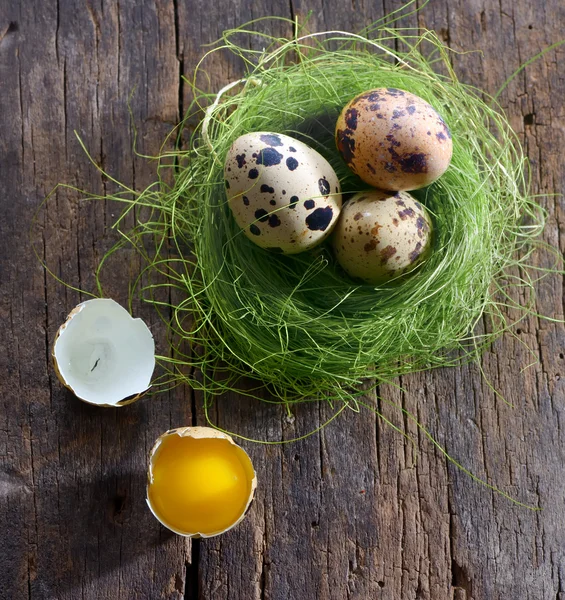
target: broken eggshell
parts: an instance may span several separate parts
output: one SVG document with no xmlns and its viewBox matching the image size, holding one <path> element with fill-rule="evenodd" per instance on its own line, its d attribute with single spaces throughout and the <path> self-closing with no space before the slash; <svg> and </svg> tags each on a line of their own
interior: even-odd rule
<svg viewBox="0 0 565 600">
<path fill-rule="evenodd" d="M 57 333 L 52 352 L 55 370 L 60 381 L 81 400 L 95 405 L 118 407 L 134 402 L 148 390 L 155 365 L 155 349 L 153 336 L 145 323 L 140 319 L 131 317 L 128 311 L 114 300 L 96 298 L 82 303 L 73 309 Z"/>
<path fill-rule="evenodd" d="M 157 439 L 149 455 L 149 463 L 147 475 L 146 502 L 151 512 L 160 523 L 171 531 L 181 536 L 198 539 L 214 537 L 230 530 L 241 522 L 247 514 L 252 503 L 257 485 L 257 477 L 251 459 L 245 450 L 240 446 L 227 434 L 210 427 L 192 426 L 194 427 L 185 427 L 168 430 Z M 170 436 L 178 436 L 182 438 L 191 438 L 195 440 L 224 440 L 232 446 L 245 473 L 248 487 L 248 493 L 246 502 L 239 513 L 228 526 L 206 533 L 202 531 L 186 531 L 176 527 L 162 515 L 159 514 L 158 501 L 153 501 L 150 489 L 154 482 L 154 466 L 159 456 L 159 452 L 162 446 Z"/>
</svg>

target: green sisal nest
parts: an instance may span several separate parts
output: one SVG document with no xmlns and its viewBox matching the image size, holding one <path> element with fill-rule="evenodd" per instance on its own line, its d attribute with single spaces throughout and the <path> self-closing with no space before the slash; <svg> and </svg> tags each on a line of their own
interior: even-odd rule
<svg viewBox="0 0 565 600">
<path fill-rule="evenodd" d="M 123 236 L 147 258 L 147 266 L 137 282 L 145 299 L 155 304 L 169 328 L 174 358 L 160 357 L 166 373 L 158 381 L 163 387 L 186 382 L 212 396 L 232 389 L 242 393 L 242 378 L 255 380 L 256 387 L 245 385 L 246 393 L 288 403 L 330 397 L 351 406 L 366 388 L 367 379 L 378 384 L 406 373 L 459 364 L 478 357 L 483 349 L 529 310 L 513 300 L 517 288 L 533 289 L 526 267 L 544 223 L 544 213 L 529 192 L 526 163 L 519 141 L 493 99 L 486 98 L 483 92 L 458 81 L 451 67 L 448 51 L 434 33 L 378 28 L 359 36 L 344 32 L 326 32 L 281 39 L 242 28 L 225 33 L 220 51 L 230 51 L 245 61 L 246 75 L 215 94 L 202 93 L 193 84 L 194 104 L 177 131 L 180 140 L 197 113 L 202 118 L 187 149 L 178 148 L 160 155 L 159 182 L 127 199 L 151 214 Z M 453 160 L 447 172 L 431 186 L 413 193 L 431 212 L 435 227 L 434 252 L 414 274 L 400 282 L 375 287 L 354 282 L 339 269 L 327 244 L 298 256 L 272 254 L 254 245 L 238 228 L 228 207 L 223 178 L 224 157 L 235 138 L 252 131 L 273 131 L 296 137 L 320 152 L 334 167 L 346 195 L 367 188 L 346 166 L 334 145 L 334 124 L 343 106 L 355 95 L 375 87 L 393 87 L 409 91 L 428 101 L 445 119 L 453 136 Z M 264 51 L 247 50 L 249 39 L 260 36 Z M 152 251 L 145 251 L 147 238 L 155 241 Z M 131 189 L 112 197 L 124 201 Z M 174 169 L 174 184 L 167 183 Z"/>
</svg>

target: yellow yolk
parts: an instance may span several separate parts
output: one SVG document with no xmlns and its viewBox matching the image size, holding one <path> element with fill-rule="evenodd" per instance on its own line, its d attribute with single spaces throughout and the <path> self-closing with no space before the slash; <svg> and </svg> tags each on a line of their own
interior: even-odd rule
<svg viewBox="0 0 565 600">
<path fill-rule="evenodd" d="M 243 450 L 224 439 L 183 437 L 174 434 L 163 438 L 162 442 L 153 458 L 152 469 L 153 480 L 148 487 L 148 495 L 152 508 L 161 520 L 175 529 L 187 533 L 214 534 L 226 529 L 236 521 L 245 511 L 250 494 L 253 470 L 249 459 Z"/>
</svg>

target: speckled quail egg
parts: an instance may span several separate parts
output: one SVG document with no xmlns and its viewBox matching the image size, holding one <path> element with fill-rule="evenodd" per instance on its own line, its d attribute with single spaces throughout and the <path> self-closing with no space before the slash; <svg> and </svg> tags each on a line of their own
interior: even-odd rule
<svg viewBox="0 0 565 600">
<path fill-rule="evenodd" d="M 396 191 L 414 190 L 430 184 L 447 170 L 452 156 L 452 141 L 450 131 L 441 117 L 430 104 L 421 98 L 409 92 L 392 88 L 380 88 L 365 92 L 351 100 L 343 109 L 336 126 L 336 142 L 339 150 L 347 164 L 363 181 L 377 188 Z"/>
<path fill-rule="evenodd" d="M 105 298 L 95 298 L 81 303 L 73 309 L 59 329 L 55 338 L 52 353 L 56 373 L 61 382 L 73 392 L 80 400 L 101 406 L 121 407 L 137 400 L 150 388 L 152 374 L 155 367 L 155 344 L 151 331 L 141 319 L 132 317 L 126 309 L 113 300 Z"/>
<path fill-rule="evenodd" d="M 411 271 L 427 257 L 431 250 L 432 226 L 431 219 L 424 206 L 408 193 L 404 192 L 393 193 L 378 190 L 357 193 L 344 206 L 332 238 L 332 243 L 337 261 L 349 275 L 372 284 L 380 284 Z"/>
<path fill-rule="evenodd" d="M 300 141 L 279 133 L 253 132 L 237 138 L 227 153 L 224 170 L 226 188 L 229 205 L 236 221 L 248 238 L 261 247 L 287 254 L 294 254 L 310 249 L 323 241 L 331 232 L 339 215 L 342 201 L 339 181 L 332 167 L 319 153 Z"/>
</svg>

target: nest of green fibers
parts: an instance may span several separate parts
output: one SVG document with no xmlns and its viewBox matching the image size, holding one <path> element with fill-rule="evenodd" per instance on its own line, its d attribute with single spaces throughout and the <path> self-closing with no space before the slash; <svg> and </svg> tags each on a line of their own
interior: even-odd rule
<svg viewBox="0 0 565 600">
<path fill-rule="evenodd" d="M 257 394 L 260 387 L 267 387 L 272 400 L 290 402 L 329 397 L 353 402 L 367 380 L 380 383 L 402 374 L 470 361 L 512 324 L 507 308 L 519 309 L 512 322 L 530 309 L 518 306 L 514 287 L 533 289 L 526 267 L 544 223 L 544 214 L 528 190 L 527 166 L 518 140 L 496 103 L 481 91 L 458 81 L 451 67 L 448 50 L 434 34 L 382 28 L 360 35 L 341 32 L 295 35 L 290 39 L 275 38 L 243 28 L 225 33 L 221 47 L 210 51 L 232 52 L 245 62 L 246 75 L 217 93 L 202 92 L 193 85 L 196 101 L 177 131 L 181 140 L 198 113 L 201 119 L 191 135 L 190 146 L 161 154 L 158 183 L 135 195 L 131 203 L 150 208 L 150 215 L 124 236 L 143 253 L 148 261 L 139 285 L 145 299 L 155 304 L 169 328 L 174 357 L 159 357 L 167 372 L 159 381 L 163 386 L 187 382 L 211 395 L 241 388 L 241 378 L 252 378 L 258 385 L 245 393 Z M 413 193 L 432 215 L 435 233 L 433 253 L 416 272 L 401 281 L 379 286 L 360 284 L 347 277 L 335 262 L 328 244 L 299 255 L 276 255 L 253 244 L 238 227 L 228 207 L 223 177 L 224 158 L 235 138 L 252 131 L 272 131 L 296 137 L 322 154 L 336 170 L 345 195 L 368 188 L 347 167 L 334 146 L 335 121 L 344 105 L 357 94 L 376 87 L 401 88 L 422 97 L 438 111 L 453 133 L 453 160 L 447 172 L 434 184 Z M 249 50 L 249 39 L 259 37 L 264 50 Z M 169 169 L 174 169 L 174 184 L 165 183 Z M 144 240 L 149 236 L 155 243 L 150 253 Z"/>
</svg>

